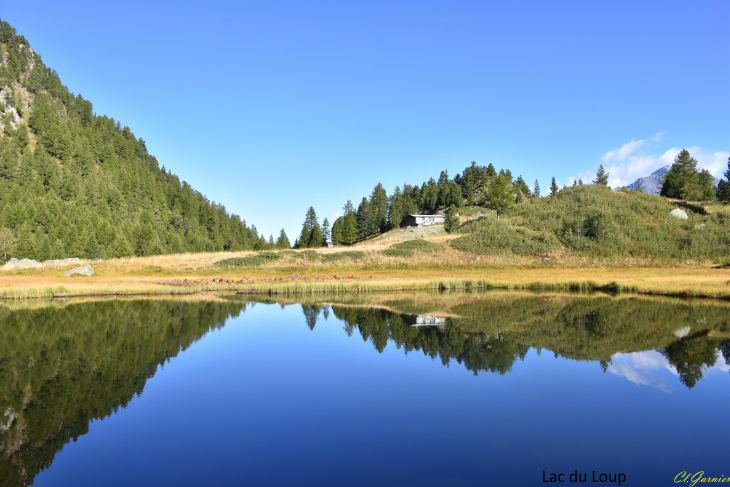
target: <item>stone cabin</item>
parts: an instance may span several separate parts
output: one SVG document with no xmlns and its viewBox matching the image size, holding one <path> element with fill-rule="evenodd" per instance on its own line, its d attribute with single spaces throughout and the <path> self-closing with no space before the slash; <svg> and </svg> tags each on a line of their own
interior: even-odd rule
<svg viewBox="0 0 730 487">
<path fill-rule="evenodd" d="M 401 223 L 401 227 L 408 227 L 415 226 L 430 225 L 440 223 L 444 223 L 445 219 L 445 215 L 441 214 L 433 215 L 425 215 L 411 214 L 406 216 Z"/>
</svg>

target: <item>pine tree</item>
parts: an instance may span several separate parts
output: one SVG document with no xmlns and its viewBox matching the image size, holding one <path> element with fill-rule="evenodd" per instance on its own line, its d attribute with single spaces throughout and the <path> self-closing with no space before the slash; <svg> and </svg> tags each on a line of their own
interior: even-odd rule
<svg viewBox="0 0 730 487">
<path fill-rule="evenodd" d="M 287 249 L 291 248 L 291 245 L 287 235 L 284 229 L 282 228 L 278 237 L 276 241 L 276 248 L 281 249 Z"/>
<path fill-rule="evenodd" d="M 717 189 L 717 199 L 723 202 L 730 202 L 730 158 L 728 158 L 727 169 L 724 174 L 725 179 L 721 179 L 719 183 Z"/>
<path fill-rule="evenodd" d="M 3 261 L 7 261 L 12 254 L 16 244 L 15 238 L 11 230 L 8 228 L 2 227 L 4 228 L 0 228 L 0 252 L 3 256 Z"/>
<path fill-rule="evenodd" d="M 537 198 L 541 197 L 541 189 L 538 181 L 536 178 L 534 185 L 532 193 L 532 196 Z"/>
<path fill-rule="evenodd" d="M 321 246 L 327 246 L 331 239 L 330 226 L 327 217 L 325 217 L 325 218 L 322 225 L 323 245 Z"/>
<path fill-rule="evenodd" d="M 358 234 L 357 218 L 354 211 L 350 211 L 347 215 L 344 220 L 344 228 L 342 234 L 342 243 L 345 245 L 352 245 L 357 242 Z"/>
<path fill-rule="evenodd" d="M 453 204 L 448 209 L 445 216 L 444 229 L 447 233 L 452 233 L 458 228 L 459 224 L 459 220 L 458 216 L 457 209 Z"/>
<path fill-rule="evenodd" d="M 596 179 L 592 182 L 595 184 L 605 185 L 607 186 L 608 185 L 608 181 L 609 173 L 607 173 L 604 169 L 603 165 L 601 164 L 597 172 Z"/>
<path fill-rule="evenodd" d="M 641 183 L 640 180 L 637 184 L 636 190 L 635 191 L 639 193 L 643 193 L 643 188 Z"/>
<path fill-rule="evenodd" d="M 559 189 L 559 188 L 556 182 L 555 177 L 552 177 L 552 181 L 550 187 L 550 195 L 555 195 L 558 193 Z"/>
<path fill-rule="evenodd" d="M 343 217 L 338 217 L 335 221 L 332 226 L 331 235 L 331 240 L 333 245 L 343 245 L 343 239 L 344 221 Z"/>
<path fill-rule="evenodd" d="M 314 208 L 310 206 L 307 212 L 298 241 L 300 248 L 318 247 L 322 247 L 322 234 Z"/>
<path fill-rule="evenodd" d="M 513 192 L 513 185 L 510 177 L 506 174 L 501 174 L 492 180 L 489 190 L 486 196 L 490 208 L 494 209 L 497 213 L 497 219 L 499 219 L 504 210 L 512 208 L 515 204 L 515 200 Z"/>
<path fill-rule="evenodd" d="M 583 185 L 583 183 L 582 179 L 579 179 L 578 181 L 578 185 Z"/>
<path fill-rule="evenodd" d="M 705 170 L 698 172 L 697 167 L 698 161 L 690 155 L 689 151 L 682 149 L 675 158 L 671 168 L 664 173 L 660 195 L 670 198 L 701 200 L 709 199 L 714 196 L 709 193 L 714 193 L 713 179 L 710 173 Z"/>
</svg>

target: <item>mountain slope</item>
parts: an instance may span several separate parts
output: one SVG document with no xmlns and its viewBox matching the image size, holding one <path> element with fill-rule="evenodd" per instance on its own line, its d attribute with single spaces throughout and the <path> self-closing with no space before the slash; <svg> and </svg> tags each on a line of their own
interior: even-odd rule
<svg viewBox="0 0 730 487">
<path fill-rule="evenodd" d="M 144 141 L 112 118 L 94 115 L 91 102 L 73 94 L 62 84 L 56 72 L 45 66 L 41 59 L 7 22 L 0 21 L 0 260 L 11 257 L 43 259 L 68 257 L 99 258 L 186 252 L 252 249 L 259 238 L 238 216 L 228 214 L 223 206 L 210 201 L 163 167 L 148 152 Z"/>
</svg>

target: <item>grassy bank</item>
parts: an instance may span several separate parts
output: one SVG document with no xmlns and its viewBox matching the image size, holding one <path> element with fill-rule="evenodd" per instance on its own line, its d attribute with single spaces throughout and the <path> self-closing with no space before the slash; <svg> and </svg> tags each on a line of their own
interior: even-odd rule
<svg viewBox="0 0 730 487">
<path fill-rule="evenodd" d="M 145 274 L 143 266 L 137 273 L 126 273 L 122 276 L 102 271 L 92 277 L 63 278 L 58 270 L 50 274 L 38 271 L 0 275 L 0 296 L 7 298 L 63 297 L 83 295 L 119 296 L 124 295 L 184 294 L 228 290 L 238 292 L 282 294 L 322 294 L 369 293 L 414 290 L 454 290 L 491 289 L 542 292 L 588 292 L 592 291 L 625 292 L 670 296 L 687 296 L 730 299 L 730 270 L 703 268 L 558 268 L 535 266 L 499 266 L 482 264 L 459 268 L 392 268 L 363 270 L 345 268 L 333 269 L 343 274 L 331 274 L 332 269 L 307 269 L 305 273 L 288 274 L 288 269 L 201 269 L 195 272 L 176 275 L 178 283 L 184 275 L 187 283 L 171 284 L 170 278 Z"/>
</svg>

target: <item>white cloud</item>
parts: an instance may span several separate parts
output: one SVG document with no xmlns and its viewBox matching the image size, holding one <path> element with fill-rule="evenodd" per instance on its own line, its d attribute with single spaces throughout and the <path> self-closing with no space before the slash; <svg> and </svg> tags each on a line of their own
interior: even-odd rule
<svg viewBox="0 0 730 487">
<path fill-rule="evenodd" d="M 612 356 L 608 371 L 615 375 L 625 378 L 633 383 L 657 388 L 668 393 L 672 393 L 665 381 L 667 371 L 677 377 L 678 373 L 674 366 L 670 365 L 666 357 L 656 350 L 642 352 L 628 353 L 618 353 Z M 724 359 L 719 350 L 716 350 L 716 363 L 711 367 L 703 367 L 703 376 L 730 372 L 730 365 Z"/>
<path fill-rule="evenodd" d="M 640 177 L 647 176 L 663 166 L 671 165 L 681 148 L 672 148 L 659 155 L 652 154 L 650 150 L 662 139 L 665 133 L 661 132 L 653 136 L 645 139 L 633 140 L 604 154 L 601 158 L 600 163 L 609 174 L 609 186 L 613 188 L 631 184 Z M 729 152 L 719 151 L 713 153 L 697 146 L 687 148 L 691 155 L 698 160 L 698 167 L 709 170 L 715 177 L 721 177 L 730 156 Z M 598 163 L 591 169 L 580 173 L 568 179 L 570 184 L 575 180 L 581 179 L 586 183 L 590 183 L 595 177 L 598 166 Z"/>
</svg>

